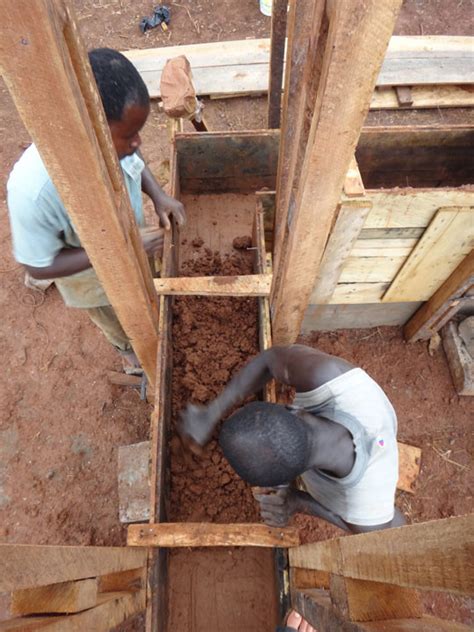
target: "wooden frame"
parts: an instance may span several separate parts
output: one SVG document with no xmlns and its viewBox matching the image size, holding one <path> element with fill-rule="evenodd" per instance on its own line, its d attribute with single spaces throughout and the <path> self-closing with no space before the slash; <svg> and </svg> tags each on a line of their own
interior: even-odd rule
<svg viewBox="0 0 474 632">
<path fill-rule="evenodd" d="M 359 535 L 352 536 L 290 548 L 289 553 L 291 571 L 293 606 L 317 629 L 350 632 L 383 630 L 389 632 L 408 630 L 420 632 L 454 630 L 467 631 L 469 627 L 423 615 L 417 590 L 434 590 L 470 595 L 474 593 L 474 577 L 472 563 L 474 551 L 474 514 Z M 315 569 L 316 574 L 305 574 L 302 569 Z M 381 621 L 381 628 L 377 627 L 376 621 Z"/>
<path fill-rule="evenodd" d="M 277 220 L 289 225 L 287 239 L 276 243 L 275 261 L 275 274 L 272 292 L 272 304 L 274 335 L 277 344 L 293 343 L 298 336 L 305 311 L 309 303 L 313 282 L 319 268 L 346 175 L 368 110 L 378 74 L 390 39 L 401 2 L 393 0 L 366 3 L 359 13 L 354 13 L 348 3 L 341 1 L 330 5 L 331 9 L 326 22 L 323 15 L 312 23 L 311 43 L 317 41 L 317 51 L 324 49 L 322 60 L 315 65 L 321 69 L 316 75 L 316 95 L 311 127 L 306 139 L 303 132 L 303 142 L 296 140 L 294 144 L 296 155 L 302 150 L 304 155 L 300 177 L 296 183 L 291 175 L 277 195 Z M 341 85 L 351 94 L 351 99 L 342 98 Z M 284 190 L 295 191 L 293 200 Z M 314 221 L 314 208 L 318 211 L 318 222 Z M 288 47 L 291 52 L 293 45 L 291 41 Z M 349 55 L 352 63 L 346 62 Z"/>
<path fill-rule="evenodd" d="M 145 370 L 150 383 L 154 382 L 157 339 L 158 310 L 151 274 L 119 167 L 117 158 L 99 96 L 70 4 L 44 0 L 31 3 L 26 0 L 6 0 L 0 7 L 2 34 L 0 45 L 0 61 L 2 73 L 22 120 L 36 145 L 111 303 Z M 32 67 L 37 69 L 32 83 L 30 72 Z"/>
<path fill-rule="evenodd" d="M 7 632 L 11 630 L 38 630 L 76 632 L 83 630 L 107 631 L 145 608 L 146 550 L 117 547 L 55 546 L 0 544 L 0 592 L 11 592 L 11 613 L 17 617 L 0 623 L 0 630 Z"/>
</svg>

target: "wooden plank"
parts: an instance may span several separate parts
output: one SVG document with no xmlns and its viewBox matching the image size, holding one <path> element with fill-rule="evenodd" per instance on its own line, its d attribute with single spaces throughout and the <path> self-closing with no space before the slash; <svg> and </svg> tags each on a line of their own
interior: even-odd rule
<svg viewBox="0 0 474 632">
<path fill-rule="evenodd" d="M 444 316 L 449 309 L 451 303 L 464 294 L 470 286 L 474 284 L 474 249 L 459 265 L 449 277 L 431 297 L 415 314 L 406 325 L 404 329 L 405 338 L 410 342 L 429 339 L 439 328 L 445 324 Z"/>
<path fill-rule="evenodd" d="M 470 252 L 474 245 L 474 207 L 440 208 L 431 223 L 383 297 L 383 301 L 396 302 L 415 300 L 428 300 Z"/>
<path fill-rule="evenodd" d="M 199 277 L 182 277 L 160 278 L 154 280 L 156 290 L 158 294 L 169 295 L 178 295 L 227 296 L 269 296 L 272 278 L 272 274 L 256 274 L 252 275 L 219 276 Z"/>
<path fill-rule="evenodd" d="M 330 575 L 330 594 L 332 605 L 345 620 L 352 621 L 373 621 L 410 618 L 420 618 L 423 613 L 423 606 L 418 592 L 408 588 L 396 586 L 389 584 L 348 578 L 338 575 Z"/>
<path fill-rule="evenodd" d="M 280 135 L 278 130 L 266 130 L 264 131 L 194 133 L 190 134 L 176 134 L 175 145 L 179 170 L 179 185 L 182 193 L 213 193 L 224 192 L 253 193 L 264 186 L 275 190 L 277 169 L 279 140 Z"/>
<path fill-rule="evenodd" d="M 445 591 L 462 594 L 471 594 L 474 590 L 474 514 L 438 520 L 396 528 L 305 545 L 290 549 L 290 565 L 305 568 L 313 568 L 357 579 L 391 583 L 396 585 L 422 589 Z"/>
<path fill-rule="evenodd" d="M 353 304 L 376 303 L 380 303 L 384 294 L 390 286 L 390 282 L 375 282 L 373 283 L 341 283 L 337 285 L 331 298 L 328 304 Z M 313 303 L 312 298 L 310 303 Z"/>
<path fill-rule="evenodd" d="M 123 51 L 143 77 L 152 98 L 159 98 L 161 74 L 167 59 L 184 54 L 190 61 L 197 94 L 215 96 L 263 94 L 268 91 L 269 85 L 271 43 L 269 38 L 240 40 Z M 470 38 L 447 36 L 396 36 L 391 38 L 382 68 L 377 80 L 377 86 L 441 84 L 468 84 L 474 82 L 472 67 L 474 62 Z M 285 16 L 279 12 L 280 20 Z"/>
<path fill-rule="evenodd" d="M 419 236 L 423 233 L 419 229 L 427 227 L 440 207 L 463 206 L 471 206 L 474 194 L 474 187 L 465 187 L 461 189 L 425 189 L 387 190 L 383 191 L 367 190 L 366 193 L 372 202 L 372 209 L 368 215 L 360 238 L 365 238 L 366 229 L 388 230 L 399 229 L 404 231 L 397 236 Z M 408 229 L 418 229 L 418 232 L 409 234 Z M 382 233 L 371 233 L 383 237 Z"/>
<path fill-rule="evenodd" d="M 358 303 L 315 305 L 308 306 L 302 326 L 302 333 L 306 334 L 315 331 L 333 331 L 339 329 L 348 329 L 371 328 L 382 326 L 401 326 L 420 308 L 421 302 L 403 303 L 379 303 Z M 380 335 L 375 330 L 367 332 L 367 336 Z"/>
<path fill-rule="evenodd" d="M 321 590 L 307 590 L 295 592 L 293 606 L 316 630 L 327 632 L 468 632 L 469 627 L 452 621 L 447 621 L 429 616 L 413 619 L 394 619 L 386 621 L 372 622 L 353 622 L 345 621 L 334 611 L 327 591 Z"/>
<path fill-rule="evenodd" d="M 271 30 L 271 44 L 269 68 L 268 109 L 268 128 L 280 128 L 282 85 L 284 61 L 286 30 L 288 7 L 288 0 L 274 0 L 272 7 Z"/>
<path fill-rule="evenodd" d="M 381 257 L 385 256 L 394 257 L 407 257 L 412 251 L 418 240 L 413 238 L 397 239 L 399 238 L 390 239 L 358 239 L 355 243 L 350 253 L 352 257 Z"/>
<path fill-rule="evenodd" d="M 331 228 L 345 179 L 369 106 L 377 74 L 380 68 L 401 3 L 399 0 L 369 1 L 356 14 L 348 2 L 341 0 L 332 4 L 328 36 L 322 66 L 322 80 L 319 87 L 304 162 L 293 209 L 290 216 L 289 237 L 274 274 L 276 278 L 272 290 L 273 334 L 275 344 L 293 343 L 298 336 Z M 345 97 L 342 86 L 351 94 L 351 100 Z"/>
<path fill-rule="evenodd" d="M 62 546 L 0 544 L 0 591 L 4 592 L 21 589 L 93 577 L 104 574 L 141 567 L 146 563 L 146 552 L 119 547 Z"/>
<path fill-rule="evenodd" d="M 86 631 L 107 632 L 132 616 L 145 609 L 145 590 L 132 593 L 120 592 L 103 594 L 98 596 L 98 606 L 76 614 L 72 614 L 68 616 L 36 616 L 16 619 L 0 623 L 0 632 L 33 632 L 40 630 L 50 632 L 82 632 Z"/>
<path fill-rule="evenodd" d="M 76 613 L 93 607 L 97 604 L 98 586 L 97 578 L 59 583 L 31 588 L 17 590 L 12 593 L 10 609 L 12 615 L 23 615 L 49 613 Z"/>
<path fill-rule="evenodd" d="M 457 394 L 461 396 L 474 396 L 474 361 L 459 335 L 457 324 L 453 322 L 449 322 L 442 330 L 442 337 L 443 345 L 452 379 Z"/>
<path fill-rule="evenodd" d="M 407 227 L 403 228 L 399 227 L 390 227 L 386 228 L 380 227 L 370 227 L 368 228 L 363 228 L 360 234 L 360 242 L 363 242 L 365 246 L 370 247 L 369 240 L 403 240 L 408 239 L 415 240 L 414 246 L 425 230 L 421 227 Z"/>
<path fill-rule="evenodd" d="M 313 569 L 307 569 L 292 567 L 290 570 L 290 579 L 292 591 L 299 590 L 322 588 L 329 589 L 330 581 L 330 574 L 325 571 L 320 571 Z"/>
<path fill-rule="evenodd" d="M 411 90 L 413 102 L 410 109 L 448 108 L 459 107 L 474 107 L 474 86 L 466 84 L 464 85 L 440 85 L 412 86 Z M 399 109 L 399 104 L 395 88 L 391 87 L 377 87 L 372 97 L 370 108 L 372 110 Z"/>
<path fill-rule="evenodd" d="M 119 507 L 119 519 L 121 523 L 141 522 L 150 519 L 150 441 L 145 441 L 139 443 L 118 447 L 118 485 Z"/>
<path fill-rule="evenodd" d="M 392 281 L 406 260 L 408 256 L 393 256 L 388 254 L 386 256 L 372 257 L 349 256 L 347 259 L 341 273 L 339 280 L 340 283 L 358 283 L 387 282 Z"/>
<path fill-rule="evenodd" d="M 355 156 L 352 159 L 345 179 L 343 188 L 345 196 L 350 198 L 353 197 L 365 197 L 365 191 L 362 179 L 358 165 Z"/>
<path fill-rule="evenodd" d="M 147 260 L 136 225 L 96 86 L 70 5 L 59 5 L 52 0 L 40 0 L 32 4 L 26 0 L 7 0 L 0 5 L 0 19 L 2 23 L 2 36 L 0 44 L 0 63 L 2 73 L 22 120 L 35 143 L 102 284 L 151 382 L 154 380 L 157 337 L 157 305 Z M 55 133 L 51 134 L 51 111 L 55 112 Z M 38 69 L 32 80 L 30 71 L 34 66 Z M 21 24 L 21 37 L 17 34 Z"/>
<path fill-rule="evenodd" d="M 318 85 L 321 77 L 323 57 L 328 33 L 328 22 L 323 3 L 308 0 L 304 2 L 289 1 L 287 58 L 282 117 L 282 135 L 278 167 L 277 189 L 274 228 L 274 243 L 273 254 L 275 271 L 279 270 L 284 243 L 287 238 L 290 210 L 294 204 L 294 192 L 298 185 L 311 125 Z"/>
<path fill-rule="evenodd" d="M 173 548 L 184 547 L 244 546 L 273 547 L 288 547 L 297 545 L 299 541 L 298 529 L 292 528 L 274 528 L 261 524 L 226 524 L 204 523 L 158 523 L 156 524 L 135 524 L 128 527 L 127 545 L 132 546 L 153 546 Z"/>
<path fill-rule="evenodd" d="M 113 592 L 121 592 L 125 591 L 130 592 L 137 591 L 145 588 L 146 578 L 146 568 L 144 567 L 105 575 L 98 578 L 99 582 L 98 588 L 100 593 Z"/>
<path fill-rule="evenodd" d="M 377 86 L 392 85 L 447 84 L 474 83 L 474 50 L 471 37 L 431 36 L 395 36 L 391 39 L 387 54 L 377 79 Z"/>
<path fill-rule="evenodd" d="M 370 190 L 400 188 L 406 193 L 417 193 L 422 198 L 421 188 L 459 187 L 474 182 L 474 166 L 470 156 L 474 142 L 474 129 L 468 117 L 465 124 L 365 126 L 357 147 L 356 156 L 366 189 Z M 448 196 L 448 201 L 437 206 L 454 206 L 459 204 L 450 201 Z M 467 202 L 463 205 L 473 204 Z"/>
<path fill-rule="evenodd" d="M 410 86 L 396 86 L 395 89 L 398 102 L 400 107 L 404 108 L 409 107 L 413 105 L 413 100 L 412 91 Z"/>
<path fill-rule="evenodd" d="M 421 462 L 421 456 L 422 452 L 420 448 L 399 442 L 398 441 L 399 461 L 399 478 L 397 484 L 397 488 L 406 492 L 413 493 L 415 492 L 415 484 L 420 472 Z"/>
<path fill-rule="evenodd" d="M 311 303 L 318 304 L 329 303 L 346 264 L 350 257 L 353 247 L 357 240 L 371 207 L 370 202 L 353 202 L 341 204 L 334 227 L 330 234 L 316 278 L 311 298 Z"/>
</svg>

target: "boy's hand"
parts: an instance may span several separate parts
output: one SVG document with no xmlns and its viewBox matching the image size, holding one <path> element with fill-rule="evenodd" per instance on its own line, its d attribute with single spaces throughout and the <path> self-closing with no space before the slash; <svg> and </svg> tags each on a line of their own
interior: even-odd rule
<svg viewBox="0 0 474 632">
<path fill-rule="evenodd" d="M 278 487 L 253 487 L 252 490 L 254 497 L 259 503 L 261 516 L 266 524 L 273 527 L 283 527 L 287 525 L 290 519 L 296 510 L 295 494 L 289 485 Z"/>
<path fill-rule="evenodd" d="M 211 437 L 215 426 L 215 419 L 210 413 L 208 407 L 199 406 L 191 404 L 188 404 L 185 410 L 181 412 L 181 421 L 178 425 L 178 431 L 184 443 L 192 449 L 197 446 L 204 447 Z"/>
<path fill-rule="evenodd" d="M 140 228 L 139 230 L 143 246 L 148 256 L 161 256 L 163 251 L 164 233 L 163 229 L 151 226 Z"/>
<path fill-rule="evenodd" d="M 162 227 L 166 230 L 170 230 L 171 226 L 169 215 L 173 216 L 179 226 L 184 226 L 186 219 L 186 215 L 184 206 L 181 202 L 162 192 L 161 193 L 158 199 L 154 201 L 155 211 L 159 218 L 161 228 Z"/>
</svg>

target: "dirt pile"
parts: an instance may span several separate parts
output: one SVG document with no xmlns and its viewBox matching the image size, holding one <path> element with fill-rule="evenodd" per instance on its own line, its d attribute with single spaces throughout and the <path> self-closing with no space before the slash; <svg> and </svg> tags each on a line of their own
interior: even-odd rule
<svg viewBox="0 0 474 632">
<path fill-rule="evenodd" d="M 259 520 L 258 510 L 249 488 L 233 471 L 223 456 L 215 438 L 207 447 L 203 456 L 199 457 L 183 451 L 176 433 L 176 426 L 180 412 L 188 403 L 205 404 L 218 395 L 236 372 L 253 356 L 258 353 L 257 300 L 250 298 L 228 298 L 182 297 L 176 299 L 173 311 L 173 373 L 172 386 L 173 434 L 170 444 L 170 467 L 171 481 L 169 519 L 175 521 L 248 522 Z M 203 255 L 195 261 L 184 263 L 181 274 L 188 276 L 248 274 L 252 272 L 251 254 L 235 254 L 223 257 L 205 248 Z"/>
</svg>

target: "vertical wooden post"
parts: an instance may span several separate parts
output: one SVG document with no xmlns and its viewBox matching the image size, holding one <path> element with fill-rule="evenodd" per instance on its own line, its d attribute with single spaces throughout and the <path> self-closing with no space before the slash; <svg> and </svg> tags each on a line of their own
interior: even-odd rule
<svg viewBox="0 0 474 632">
<path fill-rule="evenodd" d="M 145 370 L 150 382 L 154 384 L 157 340 L 158 308 L 151 275 L 134 218 L 93 76 L 69 4 L 63 0 L 4 0 L 0 5 L 1 36 L 0 41 L 0 64 L 2 73 L 22 120 L 36 145 L 111 303 Z"/>
<path fill-rule="evenodd" d="M 288 5 L 288 0 L 273 0 L 271 28 L 271 43 L 268 96 L 268 127 L 276 129 L 280 128 L 282 87 L 283 71 Z"/>
<path fill-rule="evenodd" d="M 273 332 L 275 344 L 291 344 L 298 336 L 340 197 L 345 179 L 361 130 L 402 0 L 368 0 L 355 6 L 350 0 L 327 3 L 329 23 L 309 135 L 297 187 L 293 197 L 279 215 L 287 218 L 289 235 L 277 256 L 272 295 Z M 291 179 L 286 186 L 291 192 L 293 188 Z"/>
</svg>

